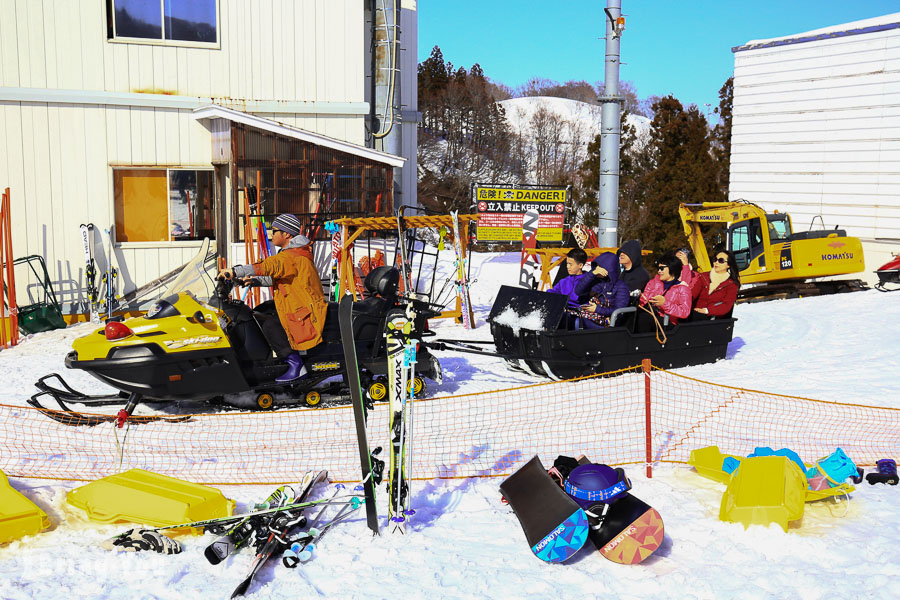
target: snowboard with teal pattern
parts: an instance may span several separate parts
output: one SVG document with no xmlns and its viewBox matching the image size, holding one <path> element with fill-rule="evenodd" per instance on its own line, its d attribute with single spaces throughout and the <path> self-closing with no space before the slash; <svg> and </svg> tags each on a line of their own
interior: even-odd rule
<svg viewBox="0 0 900 600">
<path fill-rule="evenodd" d="M 533 553 L 542 560 L 554 563 L 566 561 L 577 553 L 584 545 L 588 537 L 588 517 L 575 501 L 570 498 L 548 474 L 539 458 L 535 456 L 500 485 L 500 490 L 514 511 L 525 534 L 526 539 Z"/>
</svg>

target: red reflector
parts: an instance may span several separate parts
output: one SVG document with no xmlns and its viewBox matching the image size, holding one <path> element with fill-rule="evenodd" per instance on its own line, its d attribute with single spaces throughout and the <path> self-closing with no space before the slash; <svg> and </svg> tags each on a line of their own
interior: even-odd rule
<svg viewBox="0 0 900 600">
<path fill-rule="evenodd" d="M 175 375 L 171 375 L 168 377 L 169 381 L 181 381 L 182 377 L 182 376 L 177 374 Z"/>
<path fill-rule="evenodd" d="M 132 330 L 122 322 L 118 321 L 109 321 L 105 327 L 105 335 L 107 340 L 113 341 L 123 339 L 133 335 Z"/>
</svg>

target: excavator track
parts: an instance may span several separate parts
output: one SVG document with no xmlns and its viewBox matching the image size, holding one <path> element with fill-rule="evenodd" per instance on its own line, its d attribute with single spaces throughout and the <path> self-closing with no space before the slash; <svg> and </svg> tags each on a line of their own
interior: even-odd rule
<svg viewBox="0 0 900 600">
<path fill-rule="evenodd" d="M 870 290 L 869 286 L 862 280 L 856 279 L 854 280 L 838 280 L 803 282 L 794 282 L 748 286 L 742 287 L 738 293 L 737 303 L 748 303 L 780 299 L 799 298 Z"/>
</svg>

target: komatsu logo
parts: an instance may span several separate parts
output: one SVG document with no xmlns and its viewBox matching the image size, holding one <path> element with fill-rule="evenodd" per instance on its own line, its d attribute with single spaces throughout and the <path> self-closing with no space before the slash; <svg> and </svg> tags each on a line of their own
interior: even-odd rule
<svg viewBox="0 0 900 600">
<path fill-rule="evenodd" d="M 700 215 L 698 220 L 701 221 L 718 221 L 722 220 L 720 215 Z"/>
<path fill-rule="evenodd" d="M 845 253 L 823 254 L 821 256 L 821 260 L 825 261 L 834 260 L 851 260 L 854 258 L 854 254 L 851 252 L 843 252 Z"/>
<path fill-rule="evenodd" d="M 564 531 L 563 525 L 559 525 L 556 529 L 541 540 L 535 547 L 535 551 L 540 551 L 549 544 Z"/>
</svg>

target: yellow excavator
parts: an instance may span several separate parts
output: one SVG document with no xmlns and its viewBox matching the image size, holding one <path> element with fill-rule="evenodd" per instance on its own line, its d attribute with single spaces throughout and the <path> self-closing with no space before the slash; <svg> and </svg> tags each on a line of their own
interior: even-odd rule
<svg viewBox="0 0 900 600">
<path fill-rule="evenodd" d="M 810 279 L 862 272 L 865 268 L 861 241 L 836 228 L 795 232 L 789 214 L 776 211 L 768 213 L 758 205 L 744 201 L 680 204 L 679 214 L 692 251 L 700 271 L 708 271 L 711 267 L 700 226 L 717 224 L 726 227 L 726 247 L 733 252 L 739 269 L 742 286 L 741 297 L 747 298 L 778 295 L 784 296 L 813 295 L 866 289 L 864 282 L 857 280 L 825 281 L 806 282 Z M 745 284 L 767 284 L 747 288 Z"/>
</svg>

